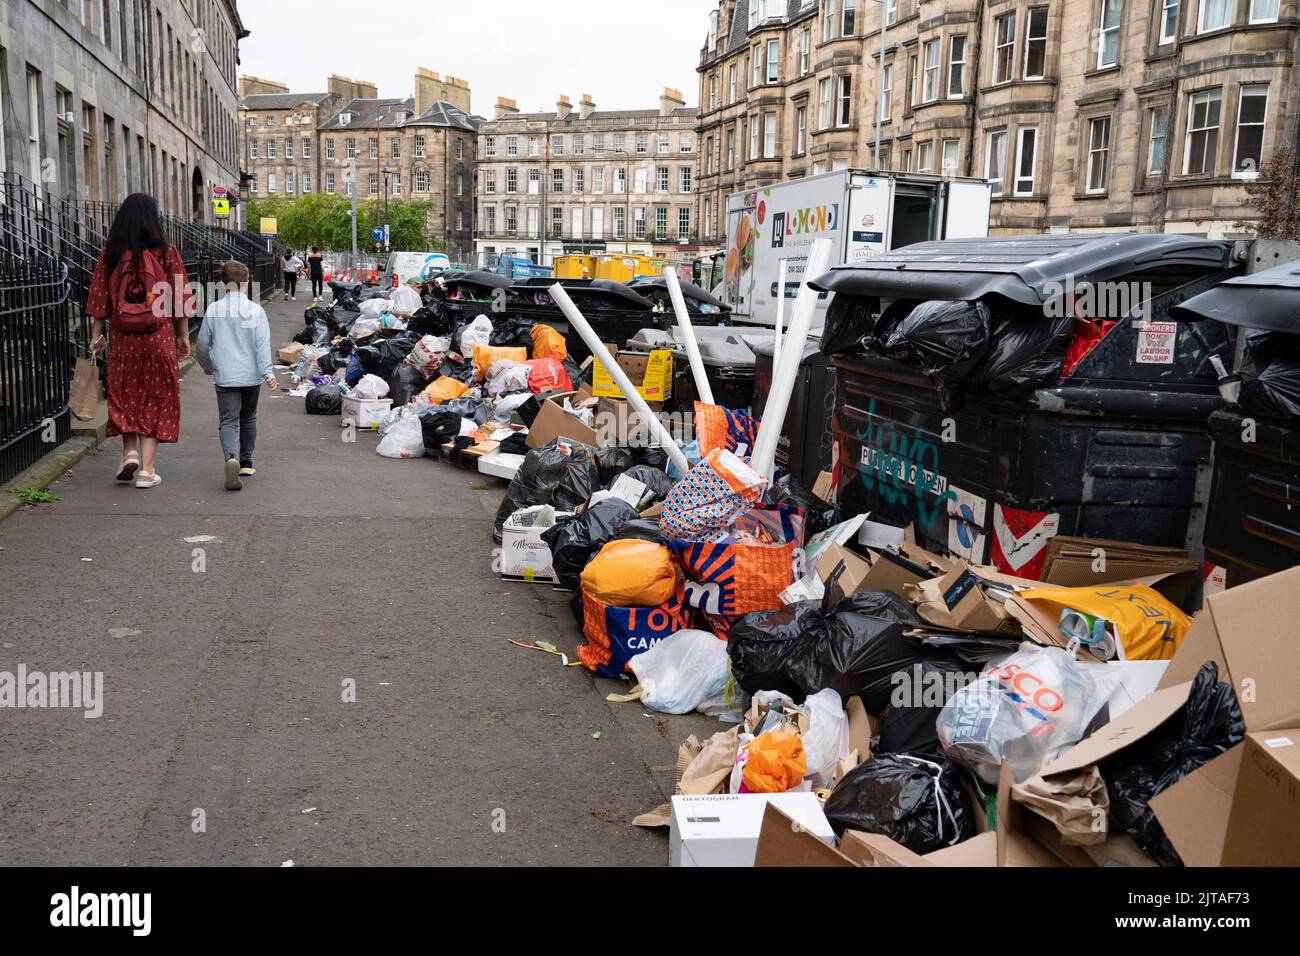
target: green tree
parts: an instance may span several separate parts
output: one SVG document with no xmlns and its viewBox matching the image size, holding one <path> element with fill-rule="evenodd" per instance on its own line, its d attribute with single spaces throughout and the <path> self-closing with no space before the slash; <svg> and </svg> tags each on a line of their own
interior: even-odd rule
<svg viewBox="0 0 1300 956">
<path fill-rule="evenodd" d="M 316 193 L 298 197 L 271 196 L 249 200 L 249 222 L 256 223 L 264 216 L 278 219 L 279 240 L 289 248 L 300 249 L 315 245 L 327 251 L 349 251 L 351 247 L 351 200 L 345 196 Z M 388 219 L 391 230 L 390 246 L 393 250 L 416 251 L 437 251 L 442 245 L 429 235 L 428 224 L 432 204 L 428 202 L 389 201 Z M 370 233 L 377 221 L 377 209 L 382 219 L 382 206 L 373 199 L 358 204 L 358 247 L 363 250 L 374 248 Z"/>
</svg>

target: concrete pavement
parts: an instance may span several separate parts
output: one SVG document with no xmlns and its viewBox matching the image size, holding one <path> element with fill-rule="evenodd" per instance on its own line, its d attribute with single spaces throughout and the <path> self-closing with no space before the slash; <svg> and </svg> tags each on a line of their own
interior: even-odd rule
<svg viewBox="0 0 1300 956">
<path fill-rule="evenodd" d="M 603 699 L 619 686 L 506 642 L 546 639 L 571 652 L 582 639 L 563 597 L 543 587 L 501 582 L 492 573 L 491 521 L 506 486 L 443 462 L 382 460 L 372 432 L 345 444 L 338 419 L 306 416 L 301 399 L 263 393 L 256 477 L 238 494 L 223 491 L 212 382 L 196 368 L 184 378 L 182 440 L 159 455 L 160 488 L 145 492 L 112 481 L 121 446 L 112 442 L 50 488 L 60 503 L 21 510 L 0 525 L 0 671 L 98 671 L 104 674 L 104 714 L 97 720 L 68 709 L 0 710 L 0 864 L 200 864 L 663 865 L 666 836 L 630 826 L 631 817 L 660 803 L 670 788 L 677 744 L 690 732 L 709 734 L 723 726 L 703 717 L 668 718 Z M 303 325 L 304 297 L 270 306 L 274 342 L 285 342 Z M 351 680 L 356 702 L 343 700 Z"/>
</svg>

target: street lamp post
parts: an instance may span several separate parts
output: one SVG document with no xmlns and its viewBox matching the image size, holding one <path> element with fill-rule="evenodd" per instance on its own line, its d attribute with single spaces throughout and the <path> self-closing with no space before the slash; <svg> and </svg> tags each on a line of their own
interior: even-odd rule
<svg viewBox="0 0 1300 956">
<path fill-rule="evenodd" d="M 385 165 L 382 169 L 384 187 L 383 222 L 378 224 L 382 227 L 389 225 L 389 213 L 390 179 L 393 171 L 391 167 Z M 389 241 L 386 233 L 385 242 L 385 251 L 388 251 L 389 245 Z"/>
<path fill-rule="evenodd" d="M 875 164 L 878 170 L 881 164 L 882 110 L 881 98 L 883 94 L 884 82 L 885 59 L 887 44 L 889 4 L 892 0 L 874 0 L 882 6 L 880 57 L 878 69 L 878 77 L 877 93 L 875 105 Z"/>
</svg>

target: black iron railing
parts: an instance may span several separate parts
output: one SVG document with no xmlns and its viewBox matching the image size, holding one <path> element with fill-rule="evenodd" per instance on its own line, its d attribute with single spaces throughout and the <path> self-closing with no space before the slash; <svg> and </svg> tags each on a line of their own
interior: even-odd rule
<svg viewBox="0 0 1300 956">
<path fill-rule="evenodd" d="M 67 440 L 70 434 L 69 391 L 77 348 L 69 332 L 72 322 L 72 286 L 67 265 L 14 243 L 7 224 L 0 228 L 0 482 L 6 482 Z"/>
</svg>

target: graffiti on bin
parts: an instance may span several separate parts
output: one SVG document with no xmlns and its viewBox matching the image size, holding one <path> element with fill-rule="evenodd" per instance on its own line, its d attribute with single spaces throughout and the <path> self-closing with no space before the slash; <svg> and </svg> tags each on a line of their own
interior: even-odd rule
<svg viewBox="0 0 1300 956">
<path fill-rule="evenodd" d="M 936 444 L 924 438 L 918 428 L 911 434 L 897 431 L 891 422 L 881 421 L 877 424 L 868 424 L 865 430 L 856 435 L 862 446 L 859 470 L 861 479 L 869 492 L 878 493 L 888 505 L 898 507 L 912 505 L 923 527 L 932 525 L 941 508 L 946 511 L 946 504 L 957 497 L 939 471 L 939 452 Z M 868 420 L 876 420 L 874 398 L 868 409 Z"/>
</svg>

